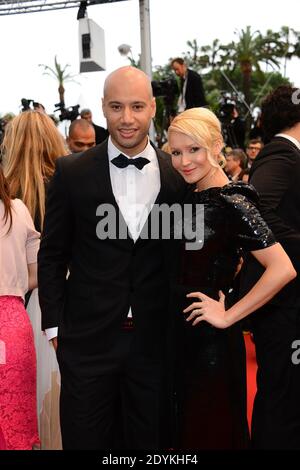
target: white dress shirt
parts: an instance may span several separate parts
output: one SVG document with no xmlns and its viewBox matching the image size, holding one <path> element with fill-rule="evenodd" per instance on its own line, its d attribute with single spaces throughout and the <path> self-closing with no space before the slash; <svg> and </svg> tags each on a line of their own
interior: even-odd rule
<svg viewBox="0 0 300 470">
<path fill-rule="evenodd" d="M 188 78 L 187 77 L 187 71 L 184 77 L 184 81 L 182 91 L 179 96 L 177 106 L 178 104 L 178 113 L 184 112 L 186 108 L 185 93 L 186 95 L 187 82 Z"/>
<path fill-rule="evenodd" d="M 112 142 L 111 137 L 109 137 L 108 144 L 108 153 L 110 177 L 114 196 L 121 212 L 128 227 L 130 235 L 134 242 L 137 240 L 151 210 L 160 190 L 160 171 L 155 150 L 151 145 L 149 141 L 143 151 L 133 157 L 129 157 L 125 153 L 120 151 Z M 111 162 L 113 158 L 117 157 L 122 153 L 128 158 L 133 158 L 144 157 L 151 161 L 144 166 L 141 171 L 133 165 L 129 165 L 124 168 L 119 168 Z M 57 336 L 57 327 L 46 329 L 47 337 L 49 340 Z M 132 316 L 130 308 L 128 317 Z"/>
<path fill-rule="evenodd" d="M 123 151 L 122 153 L 128 158 L 134 158 L 143 157 L 151 161 L 140 170 L 133 165 L 129 165 L 124 168 L 119 168 L 112 163 L 112 159 L 120 155 L 120 151 L 112 142 L 109 137 L 108 146 L 108 156 L 110 164 L 109 166 L 111 182 L 114 196 L 121 212 L 128 227 L 130 235 L 135 242 L 139 236 L 160 190 L 160 175 L 156 152 L 149 142 L 144 150 L 134 157 L 128 157 Z"/>
</svg>

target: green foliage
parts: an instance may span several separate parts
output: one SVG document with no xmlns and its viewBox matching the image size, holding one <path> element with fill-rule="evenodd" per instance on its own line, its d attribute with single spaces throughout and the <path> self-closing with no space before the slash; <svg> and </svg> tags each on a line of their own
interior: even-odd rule
<svg viewBox="0 0 300 470">
<path fill-rule="evenodd" d="M 221 44 L 219 39 L 215 39 L 210 45 L 199 46 L 196 39 L 186 42 L 189 48 L 184 57 L 190 67 L 197 71 L 204 69 L 206 72 L 203 77 L 208 102 L 214 110 L 222 90 L 230 92 L 232 88 L 226 81 L 221 71 L 225 72 L 236 89 L 243 92 L 244 97 L 250 106 L 255 102 L 262 91 L 264 95 L 272 89 L 282 83 L 290 82 L 280 74 L 279 69 L 282 60 L 284 60 L 284 65 L 286 69 L 286 61 L 295 56 L 300 58 L 300 33 L 286 26 L 282 27 L 280 31 L 276 32 L 268 29 L 264 35 L 258 31 L 251 32 L 252 27 L 248 26 L 244 29 L 235 31 L 237 39 L 227 44 Z M 265 72 L 261 69 L 265 63 Z"/>
<path fill-rule="evenodd" d="M 252 75 L 251 86 L 251 95 L 253 98 L 251 103 L 251 107 L 260 105 L 262 98 L 268 94 L 268 93 L 282 84 L 290 84 L 290 81 L 278 72 L 270 72 L 254 71 Z M 221 98 L 221 92 L 231 93 L 232 89 L 230 85 L 223 76 L 220 71 L 214 70 L 202 76 L 205 92 L 206 90 L 206 98 L 210 108 L 215 112 L 217 112 L 219 106 L 219 102 Z M 226 75 L 239 91 L 242 87 L 242 75 L 241 70 L 237 69 L 231 71 L 227 71 Z M 241 112 L 244 113 L 247 111 L 246 107 L 242 105 Z"/>
<path fill-rule="evenodd" d="M 223 45 L 219 39 L 214 39 L 210 45 L 199 45 L 197 39 L 187 41 L 188 50 L 182 55 L 189 68 L 201 73 L 203 80 L 207 101 L 210 107 L 214 112 L 218 112 L 219 104 L 223 92 L 231 93 L 236 89 L 251 109 L 260 104 L 263 97 L 281 84 L 290 84 L 286 76 L 286 69 L 287 61 L 294 57 L 300 57 L 300 32 L 286 26 L 275 32 L 269 29 L 264 33 L 257 31 L 252 31 L 250 26 L 235 31 L 235 40 Z M 156 97 L 157 107 L 155 125 L 157 132 L 160 136 L 160 142 L 164 137 L 164 130 L 166 126 L 164 111 L 165 107 L 164 100 Z M 170 67 L 171 58 L 165 66 L 157 66 L 153 74 L 153 80 L 161 81 L 171 76 L 175 77 Z M 243 115 L 248 114 L 248 129 L 250 126 L 250 114 L 247 107 L 241 103 L 240 110 Z M 130 58 L 131 64 L 137 66 L 138 62 Z M 283 63 L 284 73 L 280 74 L 280 67 Z M 173 101 L 176 106 L 178 95 Z"/>
</svg>

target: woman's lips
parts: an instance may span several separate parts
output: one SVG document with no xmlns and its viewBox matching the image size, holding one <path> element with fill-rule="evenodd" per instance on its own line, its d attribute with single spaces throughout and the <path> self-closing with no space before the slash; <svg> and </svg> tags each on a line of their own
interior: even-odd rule
<svg viewBox="0 0 300 470">
<path fill-rule="evenodd" d="M 185 175 L 188 175 L 192 173 L 195 169 L 194 168 L 192 169 L 186 170 L 182 170 Z"/>
</svg>

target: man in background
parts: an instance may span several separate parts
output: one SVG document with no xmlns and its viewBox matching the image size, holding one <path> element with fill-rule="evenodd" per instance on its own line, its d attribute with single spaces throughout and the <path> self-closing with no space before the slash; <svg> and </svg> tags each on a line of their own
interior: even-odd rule
<svg viewBox="0 0 300 470">
<path fill-rule="evenodd" d="M 107 138 L 109 134 L 107 130 L 107 129 L 104 128 L 93 123 L 92 118 L 92 114 L 91 110 L 86 108 L 82 110 L 80 114 L 81 118 L 86 120 L 91 123 L 92 126 L 94 127 L 96 139 L 96 145 L 100 144 L 101 143 Z"/>
<path fill-rule="evenodd" d="M 255 449 L 295 450 L 300 448 L 300 409 L 299 405 L 300 389 L 300 368 L 297 351 L 299 347 L 300 331 L 300 281 L 299 276 L 285 287 L 261 309 L 259 314 L 252 314 L 252 327 L 256 349 L 258 369 L 257 377 L 258 391 L 255 397 L 252 420 L 252 442 Z M 297 97 L 298 89 L 284 85 L 277 88 L 265 98 L 262 104 L 262 129 L 268 142 L 259 153 L 251 167 L 249 181 L 259 193 L 261 214 L 273 232 L 277 240 L 283 247 L 289 256 L 297 272 L 300 272 L 300 107 Z M 250 258 L 245 266 L 245 285 L 246 291 L 255 283 L 262 269 Z"/>
<path fill-rule="evenodd" d="M 235 148 L 237 149 L 232 149 L 226 156 L 226 162 L 225 171 L 229 177 L 230 180 L 235 182 L 240 180 L 246 163 L 246 156 L 243 150 L 241 149 Z"/>
<path fill-rule="evenodd" d="M 245 140 L 246 128 L 244 119 L 240 118 L 239 112 L 235 103 L 231 102 L 223 104 L 220 109 L 219 114 L 219 118 L 221 122 L 222 126 L 222 131 L 226 147 L 243 149 L 244 151 L 245 145 Z"/>
<path fill-rule="evenodd" d="M 67 138 L 67 144 L 69 149 L 71 153 L 75 153 L 82 152 L 91 148 L 96 145 L 96 140 L 95 131 L 93 125 L 88 121 L 84 119 L 77 119 L 72 122 L 69 129 L 69 134 Z"/>
<path fill-rule="evenodd" d="M 187 109 L 204 106 L 207 104 L 205 97 L 204 90 L 201 77 L 198 73 L 190 69 L 188 69 L 183 59 L 181 58 L 174 58 L 171 63 L 171 67 L 174 71 L 176 75 L 180 78 L 180 94 L 178 102 L 178 112 L 182 112 Z"/>
<path fill-rule="evenodd" d="M 255 138 L 257 139 L 252 139 L 250 140 L 246 149 L 246 153 L 248 158 L 248 168 L 252 168 L 251 167 L 255 159 L 263 147 L 263 143 L 261 139 L 259 138 Z"/>
</svg>

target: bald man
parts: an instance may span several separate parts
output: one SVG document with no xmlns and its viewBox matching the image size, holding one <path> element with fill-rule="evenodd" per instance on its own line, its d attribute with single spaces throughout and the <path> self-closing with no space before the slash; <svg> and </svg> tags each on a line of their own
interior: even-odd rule
<svg viewBox="0 0 300 470">
<path fill-rule="evenodd" d="M 96 145 L 100 144 L 101 143 L 108 137 L 108 133 L 107 129 L 97 125 L 93 122 L 92 113 L 90 109 L 85 108 L 84 110 L 83 108 L 80 114 L 81 118 L 87 120 L 93 127 L 95 131 L 96 139 Z"/>
<path fill-rule="evenodd" d="M 71 124 L 69 130 L 69 134 L 67 138 L 67 144 L 70 152 L 75 153 L 82 152 L 88 150 L 96 145 L 95 131 L 91 123 L 84 119 L 75 119 Z"/>
<path fill-rule="evenodd" d="M 165 255 L 166 240 L 141 236 L 141 230 L 148 221 L 153 204 L 172 204 L 182 199 L 186 184 L 173 169 L 168 155 L 154 148 L 149 142 L 148 133 L 156 108 L 149 79 L 141 70 L 128 66 L 112 72 L 106 79 L 102 104 L 110 136 L 108 140 L 76 157 L 70 156 L 58 159 L 55 174 L 49 187 L 43 235 L 39 256 L 39 290 L 43 326 L 49 338 L 56 336 L 55 328 L 58 324 L 58 338 L 54 338 L 61 374 L 61 426 L 64 449 L 113 449 L 115 432 L 122 429 L 124 440 L 117 441 L 118 448 L 139 449 L 157 449 L 161 447 L 162 383 L 164 375 L 164 350 L 166 342 L 167 314 L 169 299 L 168 266 Z"/>
</svg>

